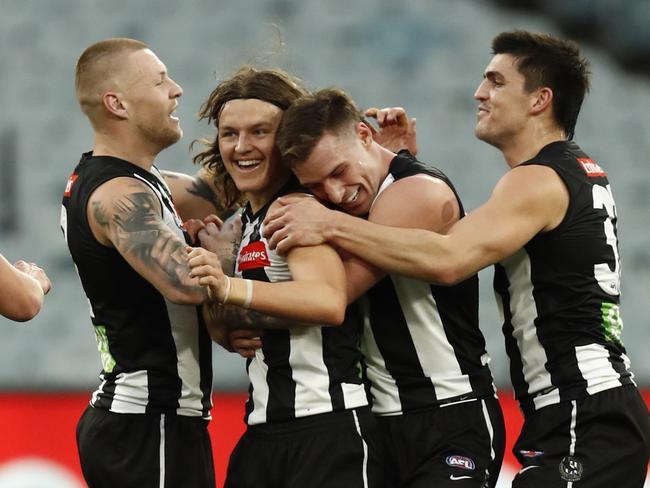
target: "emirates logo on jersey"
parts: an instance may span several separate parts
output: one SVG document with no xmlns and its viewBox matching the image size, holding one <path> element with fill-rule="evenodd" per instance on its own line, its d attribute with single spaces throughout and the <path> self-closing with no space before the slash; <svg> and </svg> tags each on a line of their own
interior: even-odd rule
<svg viewBox="0 0 650 488">
<path fill-rule="evenodd" d="M 578 163 L 579 163 L 589 178 L 590 177 L 603 177 L 607 175 L 604 171 L 596 162 L 589 158 L 577 158 Z"/>
<path fill-rule="evenodd" d="M 70 197 L 72 187 L 78 176 L 78 175 L 74 173 L 72 174 L 71 174 L 66 184 L 66 186 L 64 192 L 64 197 Z"/>
<path fill-rule="evenodd" d="M 270 262 L 265 244 L 261 241 L 255 241 L 242 248 L 240 252 L 238 264 L 238 271 L 241 272 L 245 270 L 268 266 L 270 266 Z"/>
</svg>

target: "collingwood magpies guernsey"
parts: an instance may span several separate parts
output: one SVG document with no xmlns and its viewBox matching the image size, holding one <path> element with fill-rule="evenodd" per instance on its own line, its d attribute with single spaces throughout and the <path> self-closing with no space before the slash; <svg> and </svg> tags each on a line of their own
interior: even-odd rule
<svg viewBox="0 0 650 488">
<path fill-rule="evenodd" d="M 466 401 L 495 394 L 484 337 L 478 327 L 478 279 L 477 274 L 454 286 L 444 287 L 398 275 L 387 275 L 367 292 L 368 307 L 362 345 L 372 397 L 372 410 L 379 415 L 396 415 L 413 410 Z M 401 151 L 391 162 L 388 174 L 379 189 L 378 196 L 395 181 L 418 174 L 425 174 L 444 181 L 455 193 L 462 216 L 465 212 L 452 184 L 439 170 L 418 161 L 406 151 Z"/>
<path fill-rule="evenodd" d="M 368 405 L 368 400 L 361 377 L 361 354 L 358 348 L 361 329 L 361 316 L 355 306 L 349 306 L 343 323 L 337 327 L 299 326 L 282 330 L 265 330 L 262 348 L 257 350 L 254 358 L 247 360 L 247 370 L 250 381 L 249 396 L 246 406 L 245 422 L 249 425 L 287 421 L 293 419 L 322 413 L 340 411 Z M 236 262 L 235 275 L 247 279 L 270 282 L 290 281 L 292 277 L 285 257 L 270 249 L 263 235 L 263 221 L 270 206 L 277 197 L 291 193 L 304 191 L 292 177 L 279 193 L 254 215 L 249 204 L 242 215 L 242 239 Z"/>
<path fill-rule="evenodd" d="M 61 216 L 62 229 L 89 303 L 91 317 L 103 368 L 100 377 L 101 383 L 89 402 L 95 407 L 118 413 L 175 413 L 180 415 L 210 418 L 212 378 L 211 343 L 201 316 L 200 307 L 171 303 L 133 269 L 116 249 L 102 245 L 93 236 L 87 217 L 87 205 L 90 195 L 102 184 L 116 177 L 134 178 L 151 188 L 160 201 L 163 220 L 175 234 L 187 242 L 180 219 L 174 209 L 168 187 L 155 167 L 149 172 L 122 159 L 85 153 L 70 177 L 63 196 Z"/>
<path fill-rule="evenodd" d="M 620 285 L 620 265 L 618 251 L 615 206 L 609 182 L 603 169 L 571 141 L 559 141 L 545 146 L 537 156 L 521 165 L 541 165 L 551 168 L 560 176 L 569 193 L 569 204 L 563 221 L 553 230 L 538 234 L 520 250 L 497 265 L 494 282 L 496 294 L 504 319 L 503 327 L 510 364 L 512 382 L 523 412 L 528 413 L 558 402 L 573 400 L 633 382 L 621 336 L 623 324 L 619 313 Z"/>
</svg>

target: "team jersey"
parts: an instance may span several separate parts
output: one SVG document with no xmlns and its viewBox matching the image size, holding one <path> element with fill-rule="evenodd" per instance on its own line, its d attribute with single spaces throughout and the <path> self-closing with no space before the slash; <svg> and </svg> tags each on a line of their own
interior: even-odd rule
<svg viewBox="0 0 650 488">
<path fill-rule="evenodd" d="M 257 350 L 254 358 L 247 360 L 247 368 L 250 384 L 245 419 L 248 425 L 287 421 L 297 418 L 366 406 L 368 401 L 360 373 L 361 356 L 358 346 L 360 336 L 361 318 L 356 308 L 352 306 L 347 309 L 344 323 L 337 327 L 296 326 L 281 330 L 266 330 L 263 339 L 263 347 Z M 235 267 L 235 275 L 247 279 L 270 282 L 288 281 L 292 279 L 286 258 L 271 250 L 266 239 L 262 236 L 264 227 L 263 221 L 270 206 L 277 197 L 298 191 L 304 191 L 292 177 L 278 194 L 255 214 L 248 204 L 242 215 L 242 238 Z"/>
<path fill-rule="evenodd" d="M 118 177 L 133 178 L 148 186 L 160 201 L 162 218 L 171 231 L 187 243 L 180 219 L 174 209 L 168 188 L 155 166 L 150 172 L 121 159 L 85 153 L 70 177 L 64 193 L 61 212 L 61 227 L 89 303 L 91 318 L 103 367 L 99 388 L 92 394 L 91 405 L 116 413 L 173 413 L 206 418 L 210 418 L 212 379 L 211 344 L 199 307 L 172 303 L 136 272 L 116 249 L 102 245 L 93 236 L 87 217 L 87 207 L 90 196 L 103 183 Z"/>
<path fill-rule="evenodd" d="M 496 266 L 494 285 L 503 318 L 503 330 L 510 359 L 510 371 L 515 393 L 525 414 L 552 404 L 572 400 L 634 382 L 621 337 L 623 325 L 619 311 L 620 291 L 620 266 L 616 225 L 617 219 L 615 206 L 609 182 L 603 169 L 572 141 L 559 141 L 545 146 L 537 156 L 521 165 L 541 165 L 553 169 L 563 181 L 569 194 L 569 204 L 564 219 L 554 230 L 537 234 L 520 250 Z"/>
<path fill-rule="evenodd" d="M 367 292 L 368 307 L 362 345 L 373 402 L 373 412 L 379 415 L 398 415 L 408 411 L 480 398 L 495 392 L 483 335 L 478 327 L 478 279 L 477 274 L 454 286 L 444 287 L 394 274 L 385 276 Z M 444 181 L 455 193 L 462 216 L 465 212 L 454 187 L 442 172 L 413 158 L 408 152 L 401 151 L 391 162 L 387 176 L 380 187 L 377 197 L 394 182 L 413 175 L 424 174 Z"/>
</svg>

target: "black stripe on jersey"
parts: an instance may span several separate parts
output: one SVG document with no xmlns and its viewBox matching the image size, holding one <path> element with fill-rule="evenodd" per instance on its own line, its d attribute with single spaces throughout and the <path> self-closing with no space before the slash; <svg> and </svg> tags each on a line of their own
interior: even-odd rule
<svg viewBox="0 0 650 488">
<path fill-rule="evenodd" d="M 296 385 L 292 377 L 292 369 L 289 362 L 290 352 L 290 330 L 267 330 L 265 332 L 262 349 L 268 369 L 266 381 L 268 386 L 269 394 L 266 413 L 267 417 L 267 422 L 282 421 L 295 417 L 295 402 L 287 402 L 287 399 L 295 398 Z"/>
<path fill-rule="evenodd" d="M 362 384 L 360 367 L 361 361 L 361 354 L 357 344 L 360 338 L 362 321 L 358 305 L 354 303 L 347 307 L 344 322 L 338 327 L 322 327 L 323 347 L 323 359 L 329 373 L 330 383 L 329 391 L 334 411 L 345 410 L 344 396 L 341 383 Z"/>
<path fill-rule="evenodd" d="M 390 276 L 386 276 L 366 292 L 371 304 L 369 312 L 377 345 L 384 359 L 387 370 L 396 380 L 403 411 L 427 407 L 437 402 L 435 389 L 429 378 L 424 374 L 404 316 Z"/>
</svg>

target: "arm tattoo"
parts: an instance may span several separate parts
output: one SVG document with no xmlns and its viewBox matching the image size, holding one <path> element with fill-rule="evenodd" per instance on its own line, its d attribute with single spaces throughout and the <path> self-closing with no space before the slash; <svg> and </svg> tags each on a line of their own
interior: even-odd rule
<svg viewBox="0 0 650 488">
<path fill-rule="evenodd" d="M 209 306 L 209 317 L 219 324 L 223 324 L 230 328 L 255 329 L 286 329 L 294 327 L 310 327 L 319 326 L 319 324 L 303 322 L 294 320 L 276 317 L 252 310 L 232 305 L 226 305 L 211 303 Z"/>
<path fill-rule="evenodd" d="M 224 209 L 212 187 L 205 181 L 199 177 L 194 177 L 191 186 L 187 189 L 188 193 L 189 193 L 205 200 L 212 204 L 217 212 L 218 213 L 222 213 Z"/>
<path fill-rule="evenodd" d="M 155 196 L 145 191 L 137 191 L 121 197 L 114 201 L 110 210 L 105 210 L 100 202 L 92 202 L 92 209 L 96 222 L 113 236 L 113 242 L 116 248 L 124 255 L 129 254 L 141 262 L 146 268 L 154 270 L 158 274 L 162 274 L 167 281 L 172 285 L 188 291 L 196 291 L 200 286 L 190 283 L 189 270 L 185 248 L 185 242 L 172 232 L 160 218 L 160 204 Z"/>
</svg>

